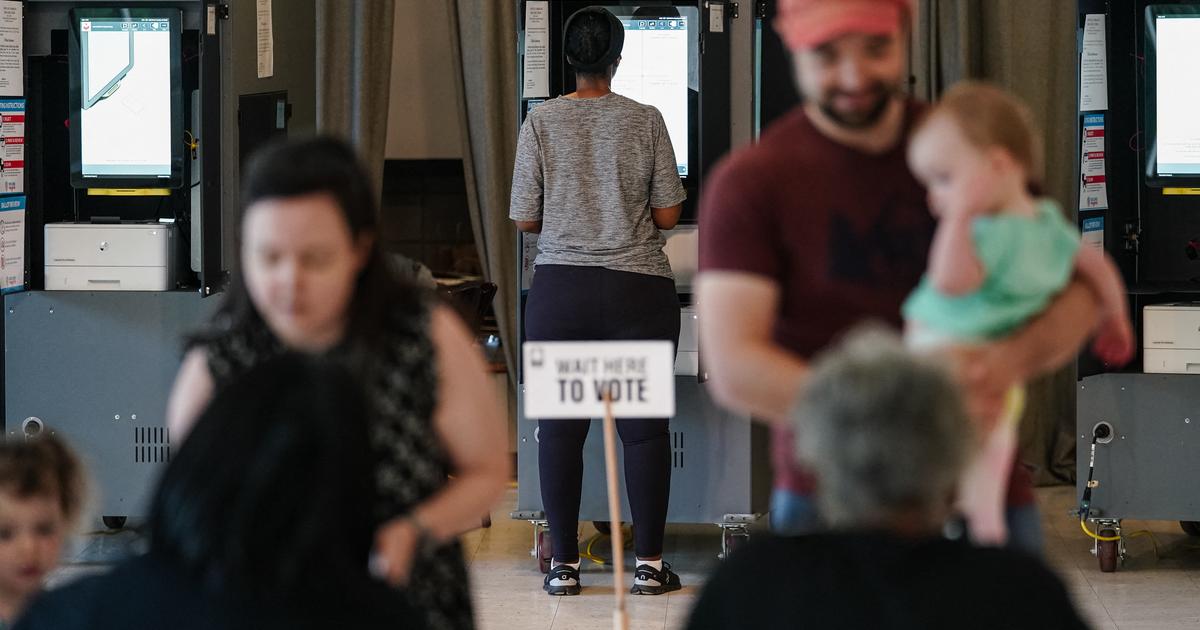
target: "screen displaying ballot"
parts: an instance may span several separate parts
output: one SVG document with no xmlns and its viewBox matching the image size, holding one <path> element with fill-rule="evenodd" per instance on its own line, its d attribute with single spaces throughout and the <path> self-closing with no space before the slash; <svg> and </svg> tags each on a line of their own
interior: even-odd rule
<svg viewBox="0 0 1200 630">
<path fill-rule="evenodd" d="M 1157 167 L 1158 176 L 1164 177 L 1200 175 L 1200 81 L 1196 80 L 1196 60 L 1200 58 L 1200 15 L 1168 15 L 1156 17 L 1157 40 L 1156 69 Z"/>
<path fill-rule="evenodd" d="M 619 16 L 625 30 L 625 41 L 620 63 L 611 85 L 612 91 L 658 109 L 664 118 L 676 158 L 679 175 L 684 178 L 688 175 L 689 137 L 689 48 L 688 17 L 643 18 Z"/>
<path fill-rule="evenodd" d="M 182 141 L 172 137 L 171 29 L 169 18 L 112 18 L 80 17 L 78 25 L 79 34 L 80 146 L 82 177 L 144 177 L 169 179 L 172 174 L 172 143 Z"/>
</svg>

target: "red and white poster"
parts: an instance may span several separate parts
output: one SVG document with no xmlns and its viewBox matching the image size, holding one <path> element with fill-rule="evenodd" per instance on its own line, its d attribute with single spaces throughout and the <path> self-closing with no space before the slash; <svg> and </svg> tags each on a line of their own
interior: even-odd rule
<svg viewBox="0 0 1200 630">
<path fill-rule="evenodd" d="M 0 194 L 19 194 L 24 192 L 25 122 L 25 101 L 21 99 L 0 99 Z"/>
<path fill-rule="evenodd" d="M 1105 123 L 1103 114 L 1090 114 L 1084 116 L 1081 164 L 1081 184 L 1078 209 L 1082 211 L 1108 208 L 1107 196 L 1105 154 Z"/>
</svg>

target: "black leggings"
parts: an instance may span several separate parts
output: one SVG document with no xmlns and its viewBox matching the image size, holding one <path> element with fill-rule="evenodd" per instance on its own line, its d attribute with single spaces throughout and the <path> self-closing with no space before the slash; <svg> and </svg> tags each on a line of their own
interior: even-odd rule
<svg viewBox="0 0 1200 630">
<path fill-rule="evenodd" d="M 680 306 L 673 281 L 668 278 L 592 267 L 553 265 L 537 266 L 525 311 L 526 338 L 531 341 L 617 340 L 669 340 L 677 345 L 680 326 Z M 651 419 L 622 419 L 615 422 L 624 447 L 624 466 L 637 557 L 652 558 L 662 554 L 670 486 L 671 462 L 668 418 Z M 578 561 L 578 523 L 583 473 L 583 448 L 591 422 L 582 420 L 539 420 L 539 468 L 542 499 L 548 522 L 555 561 L 572 563 Z"/>
</svg>

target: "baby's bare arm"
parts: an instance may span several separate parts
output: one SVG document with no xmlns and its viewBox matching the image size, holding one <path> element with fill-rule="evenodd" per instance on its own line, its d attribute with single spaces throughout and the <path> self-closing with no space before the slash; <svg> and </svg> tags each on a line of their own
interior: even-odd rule
<svg viewBox="0 0 1200 630">
<path fill-rule="evenodd" d="M 1102 319 L 1128 317 L 1124 283 L 1117 268 L 1110 258 L 1101 250 L 1083 245 L 1076 256 L 1075 267 L 1079 276 L 1094 293 L 1099 301 L 1103 315 Z"/>
<path fill-rule="evenodd" d="M 953 213 L 943 217 L 939 223 L 931 248 L 928 274 L 936 290 L 946 295 L 961 295 L 973 292 L 981 286 L 985 277 L 984 269 L 976 254 L 971 231 L 971 217 L 963 213 Z"/>
</svg>

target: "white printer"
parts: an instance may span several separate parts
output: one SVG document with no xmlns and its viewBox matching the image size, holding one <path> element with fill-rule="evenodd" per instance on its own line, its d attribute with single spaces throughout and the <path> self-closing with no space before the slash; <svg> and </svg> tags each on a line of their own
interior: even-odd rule
<svg viewBox="0 0 1200 630">
<path fill-rule="evenodd" d="M 681 293 L 693 293 L 693 281 L 698 271 L 698 225 L 681 225 L 672 230 L 662 232 L 666 241 L 664 248 L 674 275 L 677 291 Z M 676 357 L 675 374 L 681 376 L 697 376 L 699 369 L 698 334 L 698 317 L 695 305 L 688 305 L 681 309 L 681 325 Z"/>
<path fill-rule="evenodd" d="M 681 376 L 697 376 L 699 369 L 698 318 L 695 306 L 686 306 L 681 309 L 681 326 L 676 355 L 675 374 Z"/>
<path fill-rule="evenodd" d="M 662 233 L 666 241 L 663 252 L 667 255 L 674 277 L 678 293 L 693 293 L 693 280 L 698 273 L 699 243 L 698 225 L 682 225 Z"/>
<path fill-rule="evenodd" d="M 1182 374 L 1193 373 L 1200 374 L 1200 303 L 1173 303 L 1147 306 L 1143 308 L 1143 370 L 1147 373 L 1173 373 Z"/>
<path fill-rule="evenodd" d="M 50 290 L 102 291 L 166 291 L 175 286 L 175 249 L 177 239 L 173 225 L 158 223 L 53 223 L 45 225 L 45 289 Z"/>
</svg>

